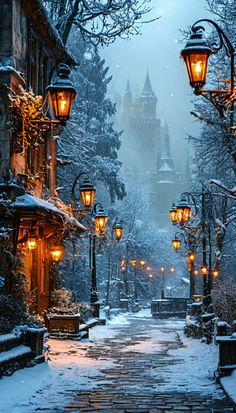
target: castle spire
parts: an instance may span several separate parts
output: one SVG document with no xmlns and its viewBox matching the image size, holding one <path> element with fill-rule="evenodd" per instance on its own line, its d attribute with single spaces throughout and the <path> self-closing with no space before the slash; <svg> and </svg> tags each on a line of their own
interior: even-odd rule
<svg viewBox="0 0 236 413">
<path fill-rule="evenodd" d="M 124 110 L 129 110 L 132 105 L 133 102 L 131 89 L 129 79 L 128 79 L 126 87 L 126 89 L 123 99 L 123 104 Z"/>
<path fill-rule="evenodd" d="M 154 98 L 155 94 L 152 88 L 150 79 L 148 69 L 147 72 L 146 77 L 144 85 L 142 92 L 142 96 L 153 96 Z"/>
</svg>

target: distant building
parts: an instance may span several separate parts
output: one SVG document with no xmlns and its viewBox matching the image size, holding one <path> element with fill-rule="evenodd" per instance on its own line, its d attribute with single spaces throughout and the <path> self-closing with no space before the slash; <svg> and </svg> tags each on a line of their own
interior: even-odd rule
<svg viewBox="0 0 236 413">
<path fill-rule="evenodd" d="M 120 120 L 122 128 L 124 129 L 121 157 L 123 164 L 124 175 L 126 179 L 146 186 L 150 195 L 150 209 L 151 215 L 155 223 L 160 227 L 165 226 L 169 221 L 168 211 L 173 201 L 179 198 L 180 194 L 188 189 L 191 176 L 188 160 L 185 169 L 181 172 L 176 171 L 174 159 L 171 154 L 170 145 L 170 138 L 167 122 L 163 127 L 161 121 L 156 114 L 157 98 L 152 88 L 148 71 L 146 77 L 142 91 L 139 96 L 134 97 L 131 90 L 130 82 L 128 81 L 121 108 Z"/>
</svg>

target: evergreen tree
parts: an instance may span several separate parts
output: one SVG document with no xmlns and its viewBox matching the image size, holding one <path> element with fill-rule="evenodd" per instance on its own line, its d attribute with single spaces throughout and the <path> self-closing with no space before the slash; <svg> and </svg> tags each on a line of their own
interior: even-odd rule
<svg viewBox="0 0 236 413">
<path fill-rule="evenodd" d="M 62 167 L 59 171 L 59 186 L 67 186 L 64 196 L 68 199 L 68 180 L 71 180 L 71 186 L 74 179 L 77 174 L 82 171 L 87 171 L 94 183 L 103 182 L 109 189 L 110 197 L 113 202 L 115 198 L 122 199 L 125 193 L 124 185 L 121 181 L 118 175 L 121 164 L 117 159 L 117 152 L 120 146 L 120 132 L 115 131 L 112 118 L 116 111 L 115 106 L 107 96 L 107 87 L 112 78 L 107 76 L 108 69 L 105 65 L 105 61 L 100 58 L 98 50 L 90 44 L 86 43 L 81 38 L 77 55 L 80 65 L 75 74 L 77 86 L 79 92 L 77 103 L 74 107 L 71 122 L 67 125 L 66 129 L 59 142 L 59 161 Z"/>
</svg>

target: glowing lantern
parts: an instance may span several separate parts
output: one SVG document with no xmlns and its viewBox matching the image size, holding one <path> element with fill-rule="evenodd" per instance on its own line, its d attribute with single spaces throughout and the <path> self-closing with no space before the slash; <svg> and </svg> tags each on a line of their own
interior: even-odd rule
<svg viewBox="0 0 236 413">
<path fill-rule="evenodd" d="M 53 261 L 58 262 L 61 260 L 64 250 L 64 247 L 62 246 L 55 246 L 53 247 L 52 247 L 50 251 Z"/>
<path fill-rule="evenodd" d="M 205 265 L 201 267 L 201 272 L 203 276 L 204 276 L 208 274 L 208 269 Z"/>
<path fill-rule="evenodd" d="M 130 262 L 132 267 L 135 268 L 137 264 L 137 260 L 131 260 Z"/>
<path fill-rule="evenodd" d="M 194 294 L 193 296 L 193 300 L 196 302 L 200 302 L 202 297 L 200 294 Z"/>
<path fill-rule="evenodd" d="M 142 259 L 139 261 L 139 262 L 142 268 L 143 267 L 144 267 L 146 263 L 146 261 Z"/>
<path fill-rule="evenodd" d="M 213 278 L 217 278 L 219 276 L 219 272 L 218 268 L 216 268 L 212 270 L 212 274 Z"/>
<path fill-rule="evenodd" d="M 198 274 L 198 270 L 196 268 L 193 270 L 193 273 L 196 277 Z"/>
<path fill-rule="evenodd" d="M 163 266 L 160 268 L 160 272 L 163 273 L 165 272 L 165 267 Z"/>
<path fill-rule="evenodd" d="M 87 209 L 91 208 L 92 204 L 93 204 L 96 191 L 96 189 L 93 185 L 88 177 L 87 176 L 84 180 L 84 181 L 80 186 L 80 188 L 79 188 L 82 201 L 85 208 L 86 209 Z"/>
<path fill-rule="evenodd" d="M 178 251 L 180 249 L 181 245 L 181 240 L 177 239 L 173 239 L 172 242 L 172 246 L 175 251 Z"/>
<path fill-rule="evenodd" d="M 196 257 L 195 253 L 193 252 L 189 252 L 188 254 L 188 258 L 189 262 L 194 262 Z"/>
<path fill-rule="evenodd" d="M 179 223 L 184 223 L 188 221 L 191 215 L 191 209 L 190 205 L 187 200 L 183 195 L 181 199 L 177 204 L 176 207 L 177 211 L 176 213 L 177 217 L 177 221 L 181 222 Z"/>
<path fill-rule="evenodd" d="M 198 89 L 205 85 L 206 81 L 207 69 L 208 63 L 208 59 L 212 52 L 212 50 L 209 46 L 206 40 L 203 36 L 203 32 L 199 31 L 198 33 L 193 33 L 190 38 L 187 42 L 185 48 L 181 52 L 181 56 L 184 60 L 186 67 L 190 85 L 196 89 Z"/>
<path fill-rule="evenodd" d="M 172 265 L 170 268 L 170 272 L 173 273 L 175 272 L 175 269 Z"/>
<path fill-rule="evenodd" d="M 30 237 L 29 237 L 27 242 L 29 250 L 33 251 L 34 250 L 37 248 L 37 237 L 35 233 L 35 231 L 31 231 L 30 233 Z"/>
<path fill-rule="evenodd" d="M 114 224 L 113 228 L 113 232 L 116 239 L 119 240 L 123 237 L 123 225 L 122 227 L 121 223 L 118 223 L 118 222 Z"/>
<path fill-rule="evenodd" d="M 60 64 L 58 68 L 57 76 L 56 77 L 54 83 L 50 84 L 46 89 L 48 96 L 49 103 L 55 118 L 60 121 L 67 121 L 70 116 L 73 101 L 76 95 L 76 91 L 72 84 L 71 80 L 69 78 L 70 72 L 70 68 L 64 64 Z"/>
<path fill-rule="evenodd" d="M 177 210 L 175 204 L 173 203 L 169 211 L 170 217 L 173 224 L 176 224 L 178 220 L 177 219 Z"/>
<path fill-rule="evenodd" d="M 102 208 L 100 208 L 95 214 L 94 218 L 95 224 L 94 222 L 94 227 L 95 231 L 101 234 L 104 232 L 108 218 L 107 214 L 106 214 Z"/>
</svg>

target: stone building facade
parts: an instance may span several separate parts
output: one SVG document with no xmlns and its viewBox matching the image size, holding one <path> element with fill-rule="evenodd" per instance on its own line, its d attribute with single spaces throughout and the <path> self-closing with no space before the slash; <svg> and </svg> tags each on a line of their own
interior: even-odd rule
<svg viewBox="0 0 236 413">
<path fill-rule="evenodd" d="M 58 64 L 63 63 L 71 67 L 76 63 L 63 45 L 59 37 L 50 24 L 40 0 L 0 0 L 0 156 L 0 197 L 8 201 L 8 210 L 2 212 L 0 219 L 0 227 L 6 227 L 10 228 L 13 255 L 19 253 L 24 262 L 23 270 L 26 275 L 27 282 L 25 287 L 31 299 L 30 310 L 40 314 L 50 306 L 50 271 L 52 267 L 52 262 L 50 251 L 52 247 L 61 243 L 72 229 L 80 232 L 85 229 L 68 214 L 65 208 L 61 209 L 45 199 L 55 196 L 57 162 L 56 161 L 57 152 L 55 135 L 60 134 L 60 126 L 55 127 L 50 123 L 35 123 L 31 122 L 38 99 L 45 98 L 45 88 L 49 83 Z M 29 250 L 27 242 L 33 233 L 37 241 L 37 249 Z M 6 264 L 2 276 L 9 278 L 9 269 Z M 6 288 L 11 289 L 11 283 L 8 283 Z M 19 116 L 19 106 L 23 108 Z M 5 258 L 1 256 L 0 260 L 4 262 Z M 18 113 L 16 106 L 18 101 Z"/>
</svg>

